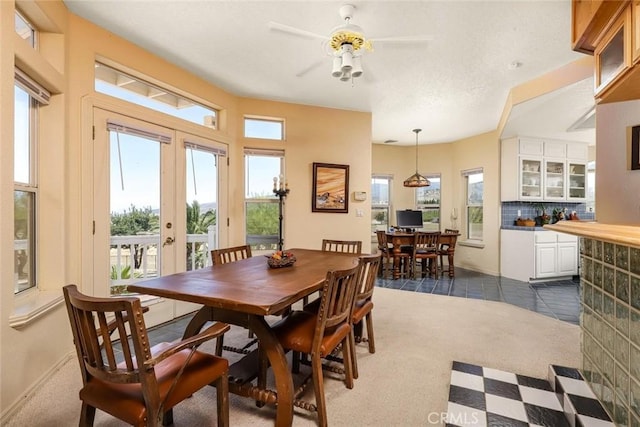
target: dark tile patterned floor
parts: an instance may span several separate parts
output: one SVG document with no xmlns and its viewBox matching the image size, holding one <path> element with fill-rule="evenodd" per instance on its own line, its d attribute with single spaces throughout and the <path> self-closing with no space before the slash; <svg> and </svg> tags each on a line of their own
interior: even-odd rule
<svg viewBox="0 0 640 427">
<path fill-rule="evenodd" d="M 455 268 L 455 278 L 450 278 L 446 275 L 437 278 L 407 279 L 389 279 L 377 278 L 376 286 L 407 291 L 437 294 L 450 296 L 503 302 L 514 305 L 557 319 L 579 325 L 580 302 L 579 289 L 579 279 L 554 281 L 535 283 L 523 282 L 498 276 L 493 276 L 459 268 Z"/>
</svg>

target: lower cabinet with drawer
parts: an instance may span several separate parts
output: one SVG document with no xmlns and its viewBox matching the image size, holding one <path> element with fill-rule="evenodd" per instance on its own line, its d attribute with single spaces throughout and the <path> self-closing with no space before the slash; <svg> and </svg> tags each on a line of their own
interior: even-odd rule
<svg viewBox="0 0 640 427">
<path fill-rule="evenodd" d="M 525 231 L 502 229 L 501 234 L 501 276 L 523 281 L 537 281 L 551 279 L 555 280 L 570 277 L 578 274 L 578 240 L 576 236 L 546 230 L 532 231 Z"/>
</svg>

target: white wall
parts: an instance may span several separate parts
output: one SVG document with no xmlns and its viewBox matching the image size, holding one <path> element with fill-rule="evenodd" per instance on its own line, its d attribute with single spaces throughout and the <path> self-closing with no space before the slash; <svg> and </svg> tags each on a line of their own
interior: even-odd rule
<svg viewBox="0 0 640 427">
<path fill-rule="evenodd" d="M 629 127 L 640 124 L 640 101 L 629 101 L 620 103 L 602 104 L 596 107 L 596 210 L 598 222 L 610 224 L 623 224 L 636 225 L 640 224 L 640 170 L 629 170 L 630 159 L 627 152 Z"/>
</svg>

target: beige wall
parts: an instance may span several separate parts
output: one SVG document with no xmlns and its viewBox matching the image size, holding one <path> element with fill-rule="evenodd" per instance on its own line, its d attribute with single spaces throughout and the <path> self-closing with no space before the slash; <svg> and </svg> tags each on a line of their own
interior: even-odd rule
<svg viewBox="0 0 640 427">
<path fill-rule="evenodd" d="M 494 275 L 499 275 L 499 240 L 500 218 L 499 171 L 499 141 L 497 131 L 484 134 L 446 144 L 420 145 L 418 151 L 418 167 L 421 174 L 441 174 L 441 229 L 454 227 L 451 217 L 452 208 L 457 208 L 459 213 L 456 226 L 464 233 L 464 204 L 465 184 L 461 176 L 461 171 L 482 167 L 484 171 L 484 248 L 465 246 L 463 241 L 457 246 L 455 259 L 456 265 Z M 393 177 L 392 190 L 392 213 L 391 224 L 395 222 L 393 216 L 396 209 L 415 208 L 415 190 L 403 187 L 402 182 L 415 172 L 415 146 L 399 146 L 376 144 L 373 147 L 372 173 L 389 175 Z"/>
<path fill-rule="evenodd" d="M 111 102 L 103 95 L 94 93 L 94 60 L 99 59 L 123 65 L 130 71 L 148 75 L 152 82 L 161 82 L 184 94 L 188 94 L 220 109 L 220 131 L 210 131 L 209 138 L 228 144 L 230 151 L 229 186 L 229 215 L 232 219 L 229 234 L 233 242 L 243 241 L 243 170 L 242 150 L 245 146 L 282 147 L 286 150 L 287 177 L 292 192 L 286 203 L 286 246 L 319 248 L 322 237 L 363 240 L 365 252 L 370 250 L 370 203 L 350 201 L 349 214 L 311 213 L 311 163 L 316 162 L 346 164 L 350 166 L 350 191 L 369 191 L 371 171 L 371 114 L 239 98 L 205 82 L 177 67 L 69 13 L 61 2 L 24 3 L 28 17 L 34 19 L 40 28 L 56 32 L 43 34 L 44 50 L 40 55 L 16 43 L 17 37 L 13 29 L 14 3 L 0 0 L 0 149 L 2 153 L 0 160 L 0 277 L 1 286 L 0 319 L 0 413 L 3 420 L 67 357 L 75 357 L 66 312 L 60 301 L 61 287 L 68 283 L 77 283 L 88 288 L 91 277 L 92 160 L 91 149 L 91 105 Z M 47 131 L 45 143 L 40 146 L 40 158 L 47 160 L 41 180 L 38 269 L 40 291 L 34 294 L 57 298 L 59 304 L 19 329 L 9 326 L 9 319 L 20 305 L 13 293 L 13 141 L 13 79 L 14 59 L 38 77 L 55 95 L 50 106 L 43 110 L 43 118 Z M 284 143 L 240 139 L 243 114 L 285 118 L 287 139 Z M 356 210 L 362 210 L 363 217 L 356 216 Z M 38 304 L 36 296 L 30 300 Z"/>
<path fill-rule="evenodd" d="M 628 135 L 628 128 L 633 126 L 640 125 L 640 101 L 629 101 L 620 103 L 603 104 L 596 106 L 596 213 L 598 222 L 610 224 L 617 224 L 640 225 L 640 171 L 629 169 L 629 159 L 627 151 Z"/>
<path fill-rule="evenodd" d="M 237 166 L 233 182 L 242 183 L 242 152 L 245 147 L 256 148 L 285 148 L 286 177 L 291 191 L 285 202 L 284 238 L 286 247 L 320 248 L 322 238 L 353 240 L 362 240 L 364 252 L 370 252 L 370 200 L 360 202 L 353 200 L 353 191 L 370 191 L 371 167 L 371 114 L 366 113 L 246 99 L 240 100 L 238 116 L 251 115 L 285 118 L 286 142 L 263 141 L 239 137 L 233 162 Z M 311 212 L 312 167 L 313 162 L 349 165 L 349 213 L 325 213 Z M 243 187 L 235 186 L 233 202 L 236 212 L 242 212 Z M 243 240 L 242 229 L 235 229 L 234 241 Z M 238 121 L 238 135 L 242 135 L 241 129 L 242 123 Z M 363 216 L 357 216 L 357 211 L 362 211 Z"/>
</svg>

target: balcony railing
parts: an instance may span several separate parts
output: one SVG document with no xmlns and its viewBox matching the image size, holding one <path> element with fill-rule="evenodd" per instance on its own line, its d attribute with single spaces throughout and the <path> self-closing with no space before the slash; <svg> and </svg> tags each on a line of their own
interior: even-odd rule
<svg viewBox="0 0 640 427">
<path fill-rule="evenodd" d="M 161 238 L 159 234 L 151 234 L 147 235 L 111 236 L 110 244 L 111 286 L 122 286 L 141 279 L 156 277 L 159 275 Z M 185 267 L 187 271 L 206 267 L 211 265 L 210 249 L 218 247 L 216 229 L 212 226 L 207 234 L 188 234 L 186 244 L 186 254 Z M 256 255 L 270 252 L 277 249 L 278 235 L 247 235 L 247 242 L 252 248 Z"/>
</svg>

